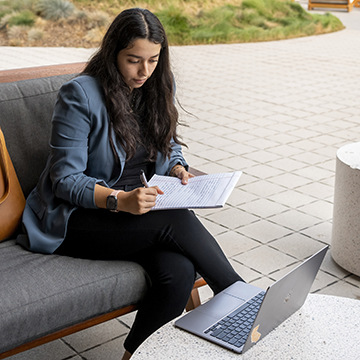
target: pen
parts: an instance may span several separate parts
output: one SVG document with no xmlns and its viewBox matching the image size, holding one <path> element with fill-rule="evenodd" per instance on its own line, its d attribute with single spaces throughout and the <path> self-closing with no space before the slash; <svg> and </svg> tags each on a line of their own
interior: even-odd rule
<svg viewBox="0 0 360 360">
<path fill-rule="evenodd" d="M 149 188 L 149 185 L 146 178 L 145 172 L 142 170 L 141 169 L 140 177 L 141 183 L 147 188 Z"/>
</svg>

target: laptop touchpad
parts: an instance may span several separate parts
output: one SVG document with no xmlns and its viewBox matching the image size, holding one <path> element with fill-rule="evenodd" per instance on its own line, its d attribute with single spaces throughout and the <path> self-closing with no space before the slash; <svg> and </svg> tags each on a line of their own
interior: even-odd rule
<svg viewBox="0 0 360 360">
<path fill-rule="evenodd" d="M 196 309 L 200 312 L 207 314 L 207 315 L 218 319 L 224 316 L 230 312 L 237 307 L 243 304 L 245 301 L 224 293 L 220 296 L 216 296 L 212 299 L 206 303 Z"/>
<path fill-rule="evenodd" d="M 241 282 L 237 282 L 232 285 L 224 290 L 223 293 L 227 294 L 240 299 L 244 301 L 247 301 L 260 292 L 264 290 L 263 289 L 256 287 L 256 286 Z"/>
</svg>

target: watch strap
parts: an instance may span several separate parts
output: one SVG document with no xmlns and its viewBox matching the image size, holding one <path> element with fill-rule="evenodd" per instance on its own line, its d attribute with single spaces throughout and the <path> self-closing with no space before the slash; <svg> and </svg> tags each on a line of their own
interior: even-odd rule
<svg viewBox="0 0 360 360">
<path fill-rule="evenodd" d="M 123 191 L 121 190 L 113 190 L 110 194 L 109 196 L 115 196 L 117 199 L 117 194 Z M 115 209 L 114 210 L 110 210 L 110 211 L 115 212 L 119 212 L 119 210 Z"/>
<path fill-rule="evenodd" d="M 110 195 L 117 196 L 118 193 L 122 192 L 122 190 L 113 190 L 110 194 Z"/>
</svg>

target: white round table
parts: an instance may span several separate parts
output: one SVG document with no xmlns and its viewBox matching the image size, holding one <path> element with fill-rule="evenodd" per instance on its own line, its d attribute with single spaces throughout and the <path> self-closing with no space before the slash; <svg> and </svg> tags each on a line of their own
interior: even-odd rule
<svg viewBox="0 0 360 360">
<path fill-rule="evenodd" d="M 324 295 L 316 295 L 310 294 L 303 307 L 242 355 L 237 354 L 184 331 L 174 327 L 174 321 L 167 324 L 145 341 L 132 356 L 131 360 L 161 360 L 182 359 L 205 360 L 248 359 L 265 360 L 288 360 L 292 359 L 299 360 L 339 360 L 343 359 L 360 360 L 360 300 Z"/>
</svg>

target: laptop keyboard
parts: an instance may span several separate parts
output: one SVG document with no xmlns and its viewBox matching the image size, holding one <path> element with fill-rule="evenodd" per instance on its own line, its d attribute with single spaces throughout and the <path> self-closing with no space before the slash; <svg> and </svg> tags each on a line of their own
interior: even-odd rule
<svg viewBox="0 0 360 360">
<path fill-rule="evenodd" d="M 204 332 L 216 338 L 239 348 L 244 345 L 251 329 L 263 299 L 265 292 L 261 292 L 244 304 L 235 310 L 227 316 L 206 330 Z"/>
</svg>

